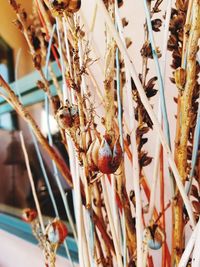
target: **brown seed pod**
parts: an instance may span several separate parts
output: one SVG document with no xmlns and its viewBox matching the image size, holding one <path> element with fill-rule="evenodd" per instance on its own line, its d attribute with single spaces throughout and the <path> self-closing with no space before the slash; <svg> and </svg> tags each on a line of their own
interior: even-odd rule
<svg viewBox="0 0 200 267">
<path fill-rule="evenodd" d="M 49 0 L 49 3 L 52 10 L 55 14 L 61 14 L 66 11 L 66 12 L 73 13 L 77 12 L 80 9 L 81 5 L 81 0 Z"/>
<path fill-rule="evenodd" d="M 22 219 L 27 222 L 30 223 L 36 219 L 37 217 L 37 211 L 33 209 L 29 208 L 25 208 L 27 209 L 24 209 L 22 215 Z"/>
<path fill-rule="evenodd" d="M 157 250 L 161 248 L 163 243 L 165 240 L 165 236 L 163 232 L 159 226 L 157 225 L 153 225 L 153 226 L 148 228 L 148 229 L 150 233 L 150 237 L 148 241 L 148 244 L 149 248 L 154 249 L 152 250 Z"/>
<path fill-rule="evenodd" d="M 66 130 L 66 129 L 74 127 L 77 128 L 79 127 L 79 116 L 78 107 L 75 105 L 71 105 L 68 103 L 64 106 L 59 108 L 56 114 L 56 117 L 58 124 L 61 128 Z"/>
<path fill-rule="evenodd" d="M 60 220 L 56 220 L 51 223 L 51 224 L 47 226 L 47 235 L 50 242 L 54 244 L 59 243 L 57 244 L 62 244 L 64 241 L 68 233 L 68 231 L 66 225 Z"/>
<path fill-rule="evenodd" d="M 113 149 L 110 143 L 109 145 L 109 141 L 107 137 L 104 137 L 102 141 L 101 145 L 98 152 L 98 168 L 102 173 L 109 174 L 114 173 L 118 168 L 120 164 L 122 157 L 122 150 L 119 142 L 119 138 L 115 143 Z"/>
</svg>

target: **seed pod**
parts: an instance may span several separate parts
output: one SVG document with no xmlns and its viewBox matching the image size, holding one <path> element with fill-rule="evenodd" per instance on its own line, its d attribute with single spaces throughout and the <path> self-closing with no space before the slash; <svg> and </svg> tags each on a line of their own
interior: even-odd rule
<svg viewBox="0 0 200 267">
<path fill-rule="evenodd" d="M 175 82 L 178 89 L 182 91 L 183 89 L 184 91 L 184 88 L 186 80 L 186 73 L 185 69 L 184 69 L 180 67 L 176 69 L 174 73 Z"/>
<path fill-rule="evenodd" d="M 27 222 L 30 223 L 37 218 L 37 211 L 33 209 L 29 208 L 25 208 L 27 209 L 24 209 L 22 215 L 22 219 Z"/>
<path fill-rule="evenodd" d="M 49 0 L 50 7 L 52 8 L 52 11 L 56 14 L 54 15 L 61 14 L 66 11 L 70 13 L 74 13 L 78 11 L 80 9 L 81 5 L 81 0 Z"/>
<path fill-rule="evenodd" d="M 153 225 L 153 227 L 149 227 L 149 229 L 148 229 L 150 232 L 150 237 L 147 244 L 150 249 L 157 250 L 161 248 L 163 243 L 165 239 L 165 236 L 163 232 L 158 225 Z"/>
<path fill-rule="evenodd" d="M 77 128 L 79 125 L 79 118 L 78 107 L 74 105 L 70 105 L 68 102 L 66 105 L 58 109 L 57 114 L 56 112 L 56 117 L 58 124 L 61 128 L 66 130 L 66 129 L 74 127 Z"/>
<path fill-rule="evenodd" d="M 47 233 L 48 239 L 51 243 L 56 244 L 62 244 L 68 233 L 67 227 L 66 226 L 62 221 L 58 220 L 54 221 L 51 224 L 47 226 Z"/>
<path fill-rule="evenodd" d="M 118 139 L 116 142 L 113 148 L 109 144 L 106 138 L 103 138 L 98 154 L 98 167 L 101 172 L 106 174 L 110 174 L 115 172 L 118 168 L 120 164 L 122 157 L 122 150 Z"/>
</svg>

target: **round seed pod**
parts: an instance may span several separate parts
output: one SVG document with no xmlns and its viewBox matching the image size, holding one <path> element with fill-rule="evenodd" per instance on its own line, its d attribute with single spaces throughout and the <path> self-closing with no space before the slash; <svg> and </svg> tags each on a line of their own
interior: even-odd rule
<svg viewBox="0 0 200 267">
<path fill-rule="evenodd" d="M 27 222 L 30 223 L 36 219 L 37 217 L 37 211 L 33 209 L 29 208 L 25 208 L 27 209 L 24 209 L 22 215 L 22 219 Z"/>
<path fill-rule="evenodd" d="M 62 244 L 68 233 L 67 227 L 66 226 L 62 221 L 58 220 L 57 220 L 53 222 L 48 226 L 47 231 L 48 240 L 52 243 L 55 244 Z"/>
<path fill-rule="evenodd" d="M 49 0 L 49 4 L 52 10 L 55 14 L 61 14 L 66 11 L 70 13 L 74 13 L 78 11 L 80 9 L 81 5 L 81 0 Z"/>
<path fill-rule="evenodd" d="M 66 129 L 72 127 L 72 117 L 70 111 L 70 109 L 69 108 L 64 106 L 59 109 L 58 110 L 56 116 L 57 121 L 59 126 L 63 129 Z"/>
<path fill-rule="evenodd" d="M 152 250 L 157 250 L 161 248 L 163 243 L 165 239 L 165 236 L 163 232 L 158 225 L 153 225 L 153 227 L 149 227 L 150 235 L 150 237 L 147 244 L 148 244 L 149 248 L 154 249 Z"/>
<path fill-rule="evenodd" d="M 101 172 L 105 174 L 110 174 L 115 172 L 118 168 L 121 162 L 122 156 L 122 150 L 120 145 L 119 140 L 116 141 L 113 148 L 112 148 L 108 138 L 106 137 L 104 138 L 103 139 L 101 145 L 99 149 L 98 156 L 98 167 Z"/>
<path fill-rule="evenodd" d="M 80 123 L 79 119 L 79 115 L 78 108 L 76 105 L 70 105 L 68 102 L 66 105 L 59 108 L 56 114 L 56 119 L 58 123 L 59 126 L 63 129 L 67 130 L 69 128 L 73 128 L 71 127 L 78 128 Z"/>
</svg>

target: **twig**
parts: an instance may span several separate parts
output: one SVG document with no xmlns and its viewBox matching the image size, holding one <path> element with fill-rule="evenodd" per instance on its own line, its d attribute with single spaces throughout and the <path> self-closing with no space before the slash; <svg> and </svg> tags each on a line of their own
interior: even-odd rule
<svg viewBox="0 0 200 267">
<path fill-rule="evenodd" d="M 105 182 L 106 177 L 103 177 L 101 181 L 103 192 L 104 200 L 108 216 L 110 226 L 113 239 L 116 255 L 117 259 L 117 263 L 119 267 L 123 267 L 121 254 L 119 244 L 117 237 L 117 235 L 115 229 L 113 220 L 110 208 L 108 196 L 107 190 Z"/>
<path fill-rule="evenodd" d="M 33 195 L 35 204 L 36 206 L 37 211 L 40 224 L 43 234 L 45 233 L 45 228 L 43 220 L 41 211 L 40 206 L 37 195 L 36 191 L 32 174 L 30 166 L 28 154 L 25 146 L 24 139 L 22 132 L 20 131 L 19 135 L 20 135 L 21 144 L 24 155 L 26 166 L 28 174 L 28 177 L 30 182 Z"/>
<path fill-rule="evenodd" d="M 66 180 L 69 185 L 69 186 L 73 187 L 71 176 L 68 168 L 65 162 L 64 161 L 55 149 L 49 145 L 47 140 L 46 139 L 42 134 L 38 126 L 30 114 L 22 105 L 15 94 L 10 87 L 6 82 L 0 74 L 0 86 L 2 86 L 7 93 L 12 102 L 12 104 L 21 117 L 29 124 L 38 140 L 50 156 L 55 162 L 58 167 L 58 168 L 63 176 Z"/>
<path fill-rule="evenodd" d="M 195 0 L 193 4 L 193 14 L 191 24 L 191 28 L 189 37 L 188 42 L 187 65 L 186 72 L 186 81 L 183 93 L 180 97 L 180 112 L 181 114 L 179 122 L 181 126 L 179 130 L 178 142 L 175 148 L 175 157 L 177 162 L 177 166 L 183 183 L 184 185 L 187 177 L 187 147 L 190 128 L 192 114 L 191 111 L 192 99 L 194 92 L 197 78 L 196 73 L 196 56 L 198 48 L 198 41 L 200 37 L 200 2 L 197 0 Z M 176 200 L 174 204 L 174 223 L 175 221 L 174 230 L 174 243 L 173 245 L 174 259 L 177 265 L 179 261 L 181 254 L 176 252 L 178 246 L 181 252 L 183 247 L 183 230 L 184 226 L 183 217 L 183 204 L 181 200 L 180 194 L 177 192 Z"/>
</svg>

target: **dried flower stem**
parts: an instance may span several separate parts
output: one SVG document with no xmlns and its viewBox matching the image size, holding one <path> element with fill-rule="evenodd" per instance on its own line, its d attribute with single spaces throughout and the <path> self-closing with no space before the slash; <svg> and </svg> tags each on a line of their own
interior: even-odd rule
<svg viewBox="0 0 200 267">
<path fill-rule="evenodd" d="M 192 98 L 194 93 L 196 82 L 196 56 L 198 48 L 198 41 L 200 37 L 200 0 L 195 0 L 193 4 L 193 14 L 191 24 L 191 28 L 188 41 L 188 46 L 186 76 L 186 82 L 184 90 L 180 98 L 180 111 L 181 115 L 180 120 L 178 124 L 182 125 L 179 130 L 178 142 L 175 148 L 175 156 L 177 163 L 177 167 L 179 171 L 183 185 L 185 183 L 187 176 L 186 170 L 187 168 L 187 148 L 190 126 L 192 113 L 191 112 Z M 176 189 L 176 198 L 174 204 L 174 223 L 173 254 L 173 259 L 177 265 L 180 259 L 184 245 L 183 238 L 184 221 L 183 218 L 183 202 L 177 188 Z"/>
<path fill-rule="evenodd" d="M 109 223 L 111 230 L 112 235 L 115 249 L 117 260 L 118 265 L 116 266 L 123 267 L 121 254 L 119 244 L 117 237 L 112 216 L 109 202 L 107 190 L 105 181 L 106 177 L 103 177 L 101 180 L 102 187 L 103 191 L 104 200 L 106 208 L 106 209 L 108 216 Z"/>
<path fill-rule="evenodd" d="M 20 136 L 21 144 L 24 155 L 26 166 L 30 183 L 31 185 L 32 192 L 33 194 L 34 200 L 38 214 L 40 224 L 43 234 L 45 233 L 45 229 L 43 220 L 41 211 L 39 202 L 36 191 L 32 174 L 30 166 L 28 154 L 25 146 L 24 139 L 22 132 L 19 133 Z"/>
<path fill-rule="evenodd" d="M 194 0 L 189 0 L 188 6 L 187 9 L 186 22 L 185 20 L 184 30 L 183 43 L 182 52 L 182 56 L 181 67 L 184 68 L 185 68 L 186 62 L 186 55 L 188 42 L 190 29 L 191 25 L 190 22 L 191 18 L 191 14 Z"/>
<path fill-rule="evenodd" d="M 200 225 L 200 220 L 199 220 L 197 225 L 196 225 L 194 230 L 191 235 L 186 247 L 185 248 L 185 249 L 181 257 L 178 267 L 186 267 L 187 265 L 192 251 L 197 237 L 197 232 Z"/>
<path fill-rule="evenodd" d="M 55 162 L 58 168 L 63 176 L 66 180 L 69 185 L 69 186 L 73 187 L 71 176 L 68 168 L 66 164 L 55 149 L 49 145 L 47 140 L 46 139 L 42 134 L 38 126 L 35 122 L 31 115 L 29 113 L 22 105 L 15 94 L 10 87 L 6 82 L 0 74 L 0 86 L 2 86 L 7 93 L 12 103 L 12 105 L 23 119 L 29 124 L 38 140 L 49 155 Z"/>
</svg>

